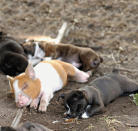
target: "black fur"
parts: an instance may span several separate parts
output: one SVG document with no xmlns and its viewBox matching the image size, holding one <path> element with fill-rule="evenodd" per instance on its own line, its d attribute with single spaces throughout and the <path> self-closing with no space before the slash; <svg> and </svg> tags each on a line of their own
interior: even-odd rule
<svg viewBox="0 0 138 131">
<path fill-rule="evenodd" d="M 67 115 L 67 116 L 72 117 L 82 117 L 82 115 L 85 111 L 88 117 L 93 116 L 93 115 L 103 111 L 105 105 L 109 104 L 110 102 L 114 100 L 118 97 L 126 93 L 132 93 L 136 91 L 138 91 L 138 84 L 130 79 L 124 76 L 117 73 L 113 73 L 96 79 L 89 84 L 89 85 L 84 87 L 77 90 L 72 91 L 69 93 L 62 95 L 63 100 L 64 98 L 64 103 L 65 107 L 67 110 L 70 109 L 70 111 Z"/>
<path fill-rule="evenodd" d="M 0 131 L 17 131 L 11 127 L 7 127 L 9 126 L 5 127 L 0 127 Z"/>
<path fill-rule="evenodd" d="M 25 71 L 26 68 L 28 64 L 28 61 L 26 57 L 25 56 L 23 48 L 20 44 L 19 42 L 12 38 L 7 36 L 4 34 L 0 33 L 0 69 L 3 73 L 7 75 L 14 76 L 19 74 Z"/>
</svg>

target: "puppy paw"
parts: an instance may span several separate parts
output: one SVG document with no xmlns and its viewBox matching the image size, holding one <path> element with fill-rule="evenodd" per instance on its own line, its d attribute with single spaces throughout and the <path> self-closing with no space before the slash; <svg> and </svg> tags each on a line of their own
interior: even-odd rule
<svg viewBox="0 0 138 131">
<path fill-rule="evenodd" d="M 39 100 L 34 99 L 31 103 L 30 105 L 30 109 L 31 108 L 37 109 L 39 101 Z"/>
<path fill-rule="evenodd" d="M 78 73 L 75 77 L 75 81 L 82 83 L 84 83 L 88 81 L 89 75 L 89 74 L 82 71 L 78 72 Z"/>
<path fill-rule="evenodd" d="M 89 118 L 89 117 L 86 112 L 84 113 L 83 113 L 81 117 L 85 119 Z"/>
<path fill-rule="evenodd" d="M 40 103 L 38 111 L 41 112 L 46 112 L 47 108 L 47 106 L 46 101 L 42 100 Z"/>
<path fill-rule="evenodd" d="M 90 70 L 86 72 L 89 76 L 92 76 L 93 74 L 92 70 Z"/>
</svg>

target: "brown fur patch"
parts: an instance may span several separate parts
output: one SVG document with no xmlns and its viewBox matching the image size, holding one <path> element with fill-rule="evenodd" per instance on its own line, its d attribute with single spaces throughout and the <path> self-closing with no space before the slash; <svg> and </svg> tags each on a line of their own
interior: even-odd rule
<svg viewBox="0 0 138 131">
<path fill-rule="evenodd" d="M 27 76 L 24 72 L 24 74 L 14 77 L 12 81 L 10 81 L 12 90 L 13 90 L 13 94 L 14 93 L 13 82 L 16 80 L 18 80 L 18 87 L 27 95 L 33 99 L 37 98 L 40 93 L 41 87 L 40 80 L 38 79 L 33 80 L 28 77 L 30 76 Z"/>
<path fill-rule="evenodd" d="M 75 71 L 74 67 L 70 64 L 59 60 L 56 60 L 56 62 L 60 63 L 63 67 L 68 75 L 73 76 L 75 75 Z"/>
<path fill-rule="evenodd" d="M 41 48 L 45 51 L 47 57 L 48 56 L 53 57 L 53 59 L 56 59 L 61 57 L 66 61 L 64 62 L 69 62 L 66 60 L 71 59 L 68 61 L 77 61 L 81 62 L 82 66 L 82 70 L 85 71 L 91 70 L 92 69 L 92 70 L 98 67 L 101 62 L 102 64 L 102 58 L 93 50 L 91 48 L 79 47 L 69 44 L 61 44 L 63 43 L 57 44 L 45 42 L 40 42 L 39 44 Z M 98 63 L 97 66 L 93 67 L 92 68 L 92 63 L 95 61 L 99 62 Z"/>
<path fill-rule="evenodd" d="M 41 88 L 40 80 L 39 79 L 31 80 L 33 79 L 29 78 L 30 77 L 26 75 L 26 74 L 18 76 L 14 79 L 16 79 L 20 82 L 18 82 L 19 87 L 25 94 L 29 96 L 33 99 L 37 98 L 39 96 Z M 26 86 L 25 90 L 24 88 L 23 90 L 24 86 Z"/>
</svg>

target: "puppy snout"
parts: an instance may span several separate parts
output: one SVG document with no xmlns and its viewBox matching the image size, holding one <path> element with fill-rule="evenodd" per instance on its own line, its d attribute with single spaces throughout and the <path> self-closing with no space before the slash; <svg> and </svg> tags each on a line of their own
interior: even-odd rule
<svg viewBox="0 0 138 131">
<path fill-rule="evenodd" d="M 20 102 L 16 102 L 16 106 L 18 107 L 22 107 L 22 104 L 24 104 Z"/>
<path fill-rule="evenodd" d="M 95 68 L 96 67 L 100 64 L 100 61 L 98 60 L 94 60 L 91 65 L 91 66 Z"/>
</svg>

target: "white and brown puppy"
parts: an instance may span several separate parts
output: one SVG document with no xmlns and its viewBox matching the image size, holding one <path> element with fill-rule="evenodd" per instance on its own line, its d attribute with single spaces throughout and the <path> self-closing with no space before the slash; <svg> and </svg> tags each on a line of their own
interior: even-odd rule
<svg viewBox="0 0 138 131">
<path fill-rule="evenodd" d="M 51 60 L 49 61 L 45 61 L 41 62 L 34 67 L 34 68 L 30 65 L 29 64 L 25 71 L 25 72 L 13 78 L 14 77 L 8 77 L 11 89 L 15 96 L 15 100 L 16 104 L 18 107 L 22 107 L 30 105 L 30 107 L 37 109 L 37 107 L 39 111 L 46 111 L 49 102 L 53 97 L 54 92 L 55 92 L 61 89 L 66 85 L 68 77 L 70 76 L 72 79 L 78 82 L 87 82 L 89 77 L 90 76 L 86 73 L 82 71 L 81 71 L 72 65 L 68 63 L 57 60 Z M 38 107 L 39 101 L 40 102 L 39 109 Z"/>
<path fill-rule="evenodd" d="M 74 45 L 68 44 L 61 44 L 63 43 L 56 44 L 51 42 L 41 41 L 37 42 L 29 41 L 25 43 L 24 42 L 23 47 L 25 52 L 28 56 L 29 61 L 31 61 L 34 65 L 41 61 L 42 60 L 46 57 L 50 57 L 53 59 L 57 59 L 70 63 L 76 67 L 84 71 L 93 70 L 97 68 L 103 60 L 95 51 L 90 48 L 80 47 Z"/>
</svg>

